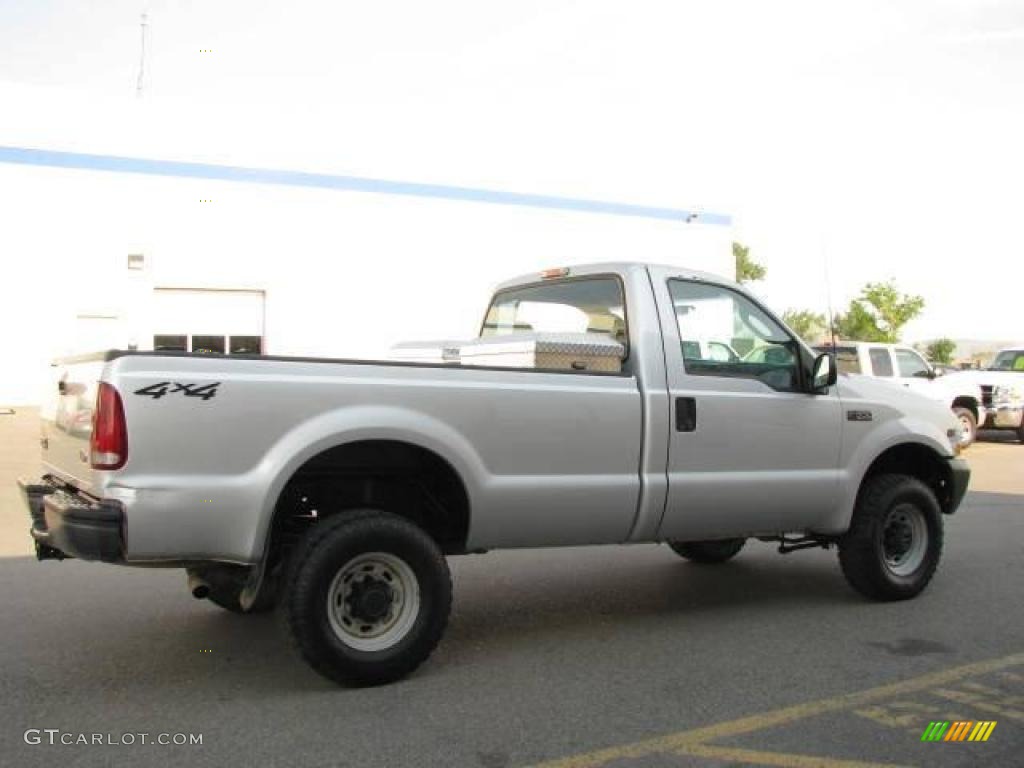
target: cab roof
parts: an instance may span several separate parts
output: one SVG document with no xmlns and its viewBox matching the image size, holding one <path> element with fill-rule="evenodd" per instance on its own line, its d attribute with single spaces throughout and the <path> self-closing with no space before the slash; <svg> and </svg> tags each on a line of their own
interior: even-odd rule
<svg viewBox="0 0 1024 768">
<path fill-rule="evenodd" d="M 547 280 L 553 281 L 581 276 L 613 273 L 624 276 L 631 276 L 637 272 L 645 272 L 649 267 L 665 271 L 679 277 L 694 279 L 725 285 L 743 290 L 736 282 L 717 274 L 691 269 L 686 266 L 624 261 L 598 262 L 564 266 L 569 271 L 565 274 L 545 277 L 544 270 L 524 274 L 499 283 L 496 288 L 496 292 L 523 285 L 533 284 Z"/>
</svg>

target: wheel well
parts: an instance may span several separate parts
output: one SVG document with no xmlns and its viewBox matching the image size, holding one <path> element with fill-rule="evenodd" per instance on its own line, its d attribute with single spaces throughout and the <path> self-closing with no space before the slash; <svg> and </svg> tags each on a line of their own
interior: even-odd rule
<svg viewBox="0 0 1024 768">
<path fill-rule="evenodd" d="M 399 441 L 369 440 L 335 446 L 309 459 L 289 479 L 277 502 L 271 527 L 268 565 L 272 566 L 319 520 L 347 509 L 372 508 L 387 511 L 411 520 L 432 536 L 446 554 L 465 552 L 469 521 L 469 503 L 464 484 L 456 471 L 444 458 L 419 446 Z"/>
<path fill-rule="evenodd" d="M 968 396 L 956 397 L 951 406 L 955 408 L 959 407 L 969 409 L 974 416 L 977 422 L 979 419 L 978 403 L 976 399 Z"/>
<path fill-rule="evenodd" d="M 902 474 L 914 477 L 922 481 L 934 492 L 943 512 L 950 512 L 953 505 L 953 487 L 952 468 L 949 461 L 927 446 L 914 443 L 906 443 L 889 448 L 877 457 L 865 473 L 864 481 L 878 474 Z"/>
</svg>

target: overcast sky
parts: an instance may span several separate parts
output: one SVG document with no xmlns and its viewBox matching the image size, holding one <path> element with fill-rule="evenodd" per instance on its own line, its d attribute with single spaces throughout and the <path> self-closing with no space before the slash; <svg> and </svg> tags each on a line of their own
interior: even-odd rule
<svg viewBox="0 0 1024 768">
<path fill-rule="evenodd" d="M 134 146 L 51 146 L 55 135 L 27 115 L 3 116 L 2 143 L 165 156 L 299 168 L 709 210 L 733 215 L 736 235 L 768 269 L 769 278 L 757 288 L 774 307 L 825 308 L 823 253 L 828 256 L 834 304 L 843 305 L 865 281 L 895 278 L 901 288 L 925 295 L 928 309 L 907 336 L 1024 337 L 1021 208 L 1024 203 L 1024 4 L 1018 1 L 814 2 L 465 1 L 289 2 L 63 2 L 0 0 L 0 85 L 39 87 L 92 105 L 82 120 L 102 136 L 103 105 L 134 100 L 139 58 L 139 15 L 146 10 L 150 22 L 142 102 L 168 116 L 163 134 L 136 138 Z"/>
</svg>

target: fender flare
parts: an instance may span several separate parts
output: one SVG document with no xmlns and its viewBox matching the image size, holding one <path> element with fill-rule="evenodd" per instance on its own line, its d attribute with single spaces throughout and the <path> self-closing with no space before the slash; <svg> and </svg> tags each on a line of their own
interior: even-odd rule
<svg viewBox="0 0 1024 768">
<path fill-rule="evenodd" d="M 487 481 L 489 473 L 481 458 L 465 435 L 438 419 L 407 408 L 391 406 L 350 406 L 322 414 L 298 425 L 283 436 L 268 451 L 261 462 L 260 474 L 269 477 L 251 544 L 251 557 L 253 562 L 263 563 L 269 541 L 271 525 L 280 497 L 289 480 L 306 462 L 323 452 L 342 445 L 369 440 L 386 440 L 406 443 L 432 452 L 448 462 L 463 483 L 470 506 L 470 527 L 474 505 Z"/>
<path fill-rule="evenodd" d="M 934 452 L 939 459 L 952 459 L 952 452 L 947 438 L 935 424 L 925 420 L 904 417 L 884 423 L 863 439 L 845 463 L 847 467 L 846 479 L 834 516 L 825 526 L 823 533 L 840 534 L 848 530 L 860 490 L 868 471 L 877 459 L 890 449 L 903 445 L 919 446 Z"/>
</svg>

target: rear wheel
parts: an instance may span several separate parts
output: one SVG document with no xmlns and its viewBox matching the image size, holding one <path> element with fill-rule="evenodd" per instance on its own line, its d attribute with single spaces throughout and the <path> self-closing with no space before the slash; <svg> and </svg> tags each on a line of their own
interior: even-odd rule
<svg viewBox="0 0 1024 768">
<path fill-rule="evenodd" d="M 342 513 L 317 524 L 295 554 L 290 587 L 285 604 L 285 619 L 301 655 L 317 672 L 338 683 L 353 685 L 377 685 L 400 679 L 418 667 L 436 647 L 446 626 L 451 606 L 452 590 L 448 565 L 437 544 L 424 531 L 403 518 L 384 512 L 368 510 Z"/>
<path fill-rule="evenodd" d="M 928 585 L 936 569 L 941 555 L 943 536 L 941 512 L 932 490 L 919 480 L 906 475 L 888 474 L 868 478 L 860 492 L 849 531 L 839 540 L 839 557 L 842 570 L 849 584 L 860 593 L 873 599 L 886 601 L 908 599 L 916 596 Z"/>
<path fill-rule="evenodd" d="M 976 441 L 978 428 L 977 420 L 974 414 L 970 409 L 961 407 L 956 407 L 952 409 L 960 424 L 961 428 L 960 441 L 961 448 L 967 448 Z"/>
<path fill-rule="evenodd" d="M 724 562 L 735 556 L 744 546 L 746 539 L 742 538 L 731 539 L 687 542 L 669 541 L 668 545 L 675 553 L 691 561 L 704 564 L 711 564 Z"/>
</svg>

